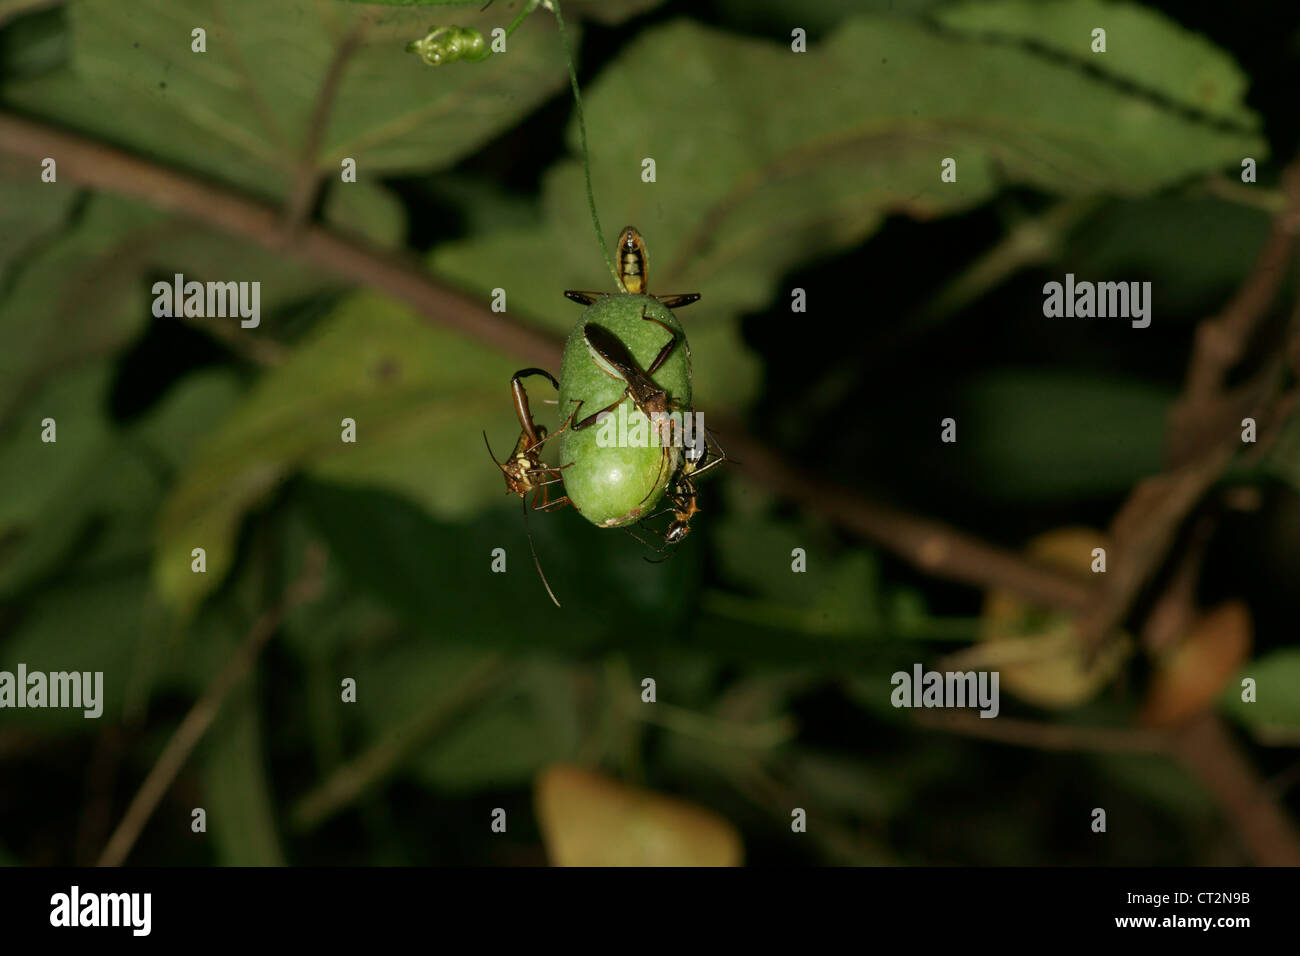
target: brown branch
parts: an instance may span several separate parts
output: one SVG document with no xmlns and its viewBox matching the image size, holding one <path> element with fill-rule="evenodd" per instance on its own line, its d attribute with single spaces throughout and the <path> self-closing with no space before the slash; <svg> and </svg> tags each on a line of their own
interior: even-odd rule
<svg viewBox="0 0 1300 956">
<path fill-rule="evenodd" d="M 865 499 L 850 489 L 828 484 L 803 472 L 756 439 L 744 433 L 739 423 L 718 419 L 718 430 L 729 455 L 742 464 L 745 475 L 783 496 L 801 502 L 805 508 L 888 549 L 926 573 L 982 588 L 1001 587 L 1039 604 L 1077 611 L 1085 606 L 1090 594 L 1087 581 L 1054 567 L 1038 564 L 1010 551 L 967 534 L 942 523 Z"/>
<path fill-rule="evenodd" d="M 301 573 L 279 601 L 256 619 L 240 646 L 190 709 L 165 746 L 100 855 L 97 866 L 118 866 L 124 862 L 155 809 L 174 781 L 195 747 L 215 720 L 227 696 L 249 673 L 265 645 L 276 632 L 285 614 L 294 608 L 315 598 L 321 590 L 324 552 L 312 549 L 308 551 Z"/>
<path fill-rule="evenodd" d="M 1174 740 L 1172 752 L 1183 766 L 1209 790 L 1251 851 L 1257 863 L 1268 866 L 1300 866 L 1300 837 L 1270 787 L 1257 773 L 1234 738 L 1217 715 L 1207 712 L 1188 724 Z"/>
<path fill-rule="evenodd" d="M 1217 519 L 1205 514 L 1194 524 L 1186 547 L 1178 558 L 1168 582 L 1146 617 L 1142 632 L 1142 643 L 1148 654 L 1157 655 L 1169 650 L 1185 637 L 1193 625 L 1197 614 L 1196 591 L 1210 540 L 1218 524 Z"/>
<path fill-rule="evenodd" d="M 1108 532 L 1108 573 L 1098 578 L 1090 606 L 1079 625 L 1080 639 L 1093 657 L 1112 638 L 1139 595 L 1163 565 L 1184 521 L 1242 448 L 1237 431 L 1243 417 L 1254 417 L 1259 431 L 1257 453 L 1276 437 L 1278 426 L 1291 408 L 1290 397 L 1279 392 L 1286 364 L 1297 345 L 1299 323 L 1292 321 L 1283 353 L 1268 362 L 1247 382 L 1234 390 L 1226 387 L 1228 376 L 1246 354 L 1258 328 L 1277 295 L 1294 252 L 1300 221 L 1300 161 L 1298 157 L 1282 173 L 1285 208 L 1274 217 L 1268 238 L 1245 280 L 1221 312 L 1198 323 L 1182 397 L 1171 412 L 1167 440 L 1169 469 L 1138 484 L 1112 519 Z"/>
<path fill-rule="evenodd" d="M 349 61 L 363 43 L 373 15 L 370 11 L 365 11 L 338 43 L 321 83 L 308 125 L 308 131 L 298 163 L 297 180 L 285 211 L 284 237 L 286 242 L 291 242 L 309 216 L 323 180 L 323 172 L 317 168 L 317 158 L 339 88 Z"/>
<path fill-rule="evenodd" d="M 548 333 L 520 325 L 486 308 L 479 299 L 433 280 L 417 262 L 335 234 L 317 226 L 304 229 L 296 241 L 283 248 L 281 213 L 276 209 L 139 158 L 118 149 L 0 112 L 0 149 L 38 162 L 46 156 L 58 158 L 60 176 L 83 185 L 136 199 L 239 236 L 347 281 L 380 289 L 429 318 L 496 349 L 538 365 L 557 364 L 561 339 Z"/>
<path fill-rule="evenodd" d="M 974 713 L 960 710 L 918 711 L 913 718 L 920 726 L 980 739 L 1050 751 L 1063 751 L 1161 753 L 1170 747 L 1171 738 L 1167 732 L 1152 729 L 1119 727 L 1107 728 L 1036 722 L 1003 717 L 983 718 Z"/>
<path fill-rule="evenodd" d="M 1267 239 L 1248 276 L 1220 313 L 1199 323 L 1187 374 L 1184 397 L 1174 415 L 1173 432 L 1193 430 L 1202 406 L 1216 402 L 1229 372 L 1237 365 L 1245 354 L 1258 323 L 1276 297 L 1295 247 L 1297 227 L 1300 223 L 1300 160 L 1284 169 L 1281 183 L 1286 206 L 1274 217 Z"/>
<path fill-rule="evenodd" d="M 1300 839 L 1272 787 L 1257 773 L 1219 717 L 1208 711 L 1174 731 L 1140 728 L 1106 728 L 1044 723 L 999 717 L 988 720 L 968 711 L 919 711 L 913 718 L 919 726 L 980 739 L 1043 750 L 1164 755 L 1177 761 L 1210 792 L 1259 866 L 1300 866 Z"/>
</svg>

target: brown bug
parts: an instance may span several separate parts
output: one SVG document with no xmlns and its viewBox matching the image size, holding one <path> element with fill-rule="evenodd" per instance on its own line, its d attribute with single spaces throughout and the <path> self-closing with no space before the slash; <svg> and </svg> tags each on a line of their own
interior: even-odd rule
<svg viewBox="0 0 1300 956">
<path fill-rule="evenodd" d="M 643 238 L 635 227 L 626 226 L 620 234 L 617 253 L 619 276 L 625 291 L 630 294 L 648 294 L 648 256 Z M 653 296 L 669 309 L 679 308 L 699 300 L 701 294 L 695 293 Z M 565 290 L 564 295 L 573 301 L 588 306 L 612 293 L 574 290 Z"/>
<path fill-rule="evenodd" d="M 548 594 L 556 606 L 560 606 L 541 568 L 528 524 L 528 494 L 533 493 L 532 510 L 550 511 L 570 503 L 567 495 L 551 500 L 548 487 L 562 481 L 562 466 L 556 467 L 545 464 L 541 458 L 541 446 L 563 431 L 563 427 L 552 435 L 548 435 L 547 430 L 533 421 L 529 400 L 522 379 L 534 375 L 544 376 L 558 391 L 558 381 L 549 373 L 539 368 L 528 368 L 516 372 L 511 380 L 512 400 L 522 430 L 511 455 L 504 464 L 496 459 L 484 431 L 484 440 L 490 455 L 503 474 L 508 494 L 518 494 L 523 505 L 526 531 L 535 565 Z"/>
</svg>

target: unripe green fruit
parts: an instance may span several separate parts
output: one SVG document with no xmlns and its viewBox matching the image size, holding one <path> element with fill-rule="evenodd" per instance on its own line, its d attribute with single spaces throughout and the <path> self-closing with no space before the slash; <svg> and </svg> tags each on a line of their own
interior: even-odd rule
<svg viewBox="0 0 1300 956">
<path fill-rule="evenodd" d="M 691 404 L 691 370 L 689 349 L 682 328 L 669 309 L 651 296 L 622 294 L 601 298 L 587 308 L 566 342 L 560 371 L 559 405 L 561 421 L 568 419 L 579 399 L 584 401 L 575 418 L 579 421 L 610 404 L 627 391 L 627 381 L 609 375 L 596 364 L 582 330 L 588 322 L 608 329 L 624 344 L 643 370 L 647 370 L 670 336 L 658 323 L 642 319 L 642 314 L 656 318 L 678 333 L 678 344 L 651 379 L 668 393 L 669 402 L 685 415 Z M 575 508 L 590 522 L 604 528 L 629 525 L 652 513 L 677 472 L 682 460 L 681 447 L 600 445 L 598 436 L 611 433 L 596 421 L 582 431 L 568 426 L 556 439 L 561 445 L 558 463 L 563 466 L 564 489 Z M 653 433 L 653 426 L 628 396 L 621 404 L 626 409 L 628 434 Z M 613 408 L 615 438 L 620 407 Z"/>
</svg>

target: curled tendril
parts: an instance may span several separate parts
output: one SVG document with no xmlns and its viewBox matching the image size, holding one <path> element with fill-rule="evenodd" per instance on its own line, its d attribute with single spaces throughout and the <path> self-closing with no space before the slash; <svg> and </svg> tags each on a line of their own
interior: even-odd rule
<svg viewBox="0 0 1300 956">
<path fill-rule="evenodd" d="M 421 39 L 410 42 L 405 49 L 416 54 L 426 63 L 434 67 L 464 59 L 472 62 L 482 61 L 492 54 L 482 33 L 473 28 L 453 26 L 434 27 Z"/>
</svg>

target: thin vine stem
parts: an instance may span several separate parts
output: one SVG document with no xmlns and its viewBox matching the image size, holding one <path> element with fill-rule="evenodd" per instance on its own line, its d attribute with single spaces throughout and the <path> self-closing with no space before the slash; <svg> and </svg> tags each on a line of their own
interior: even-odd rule
<svg viewBox="0 0 1300 956">
<path fill-rule="evenodd" d="M 626 291 L 621 281 L 599 220 L 591 176 L 591 167 L 584 113 L 574 60 L 561 12 L 558 0 L 544 0 L 544 5 L 553 12 L 556 18 L 565 53 L 575 105 L 579 128 L 586 190 L 590 213 L 598 244 L 617 289 Z"/>
<path fill-rule="evenodd" d="M 513 34 L 518 27 L 522 24 L 525 19 L 541 5 L 542 0 L 529 0 L 516 18 L 505 30 L 505 35 L 508 37 Z"/>
</svg>

